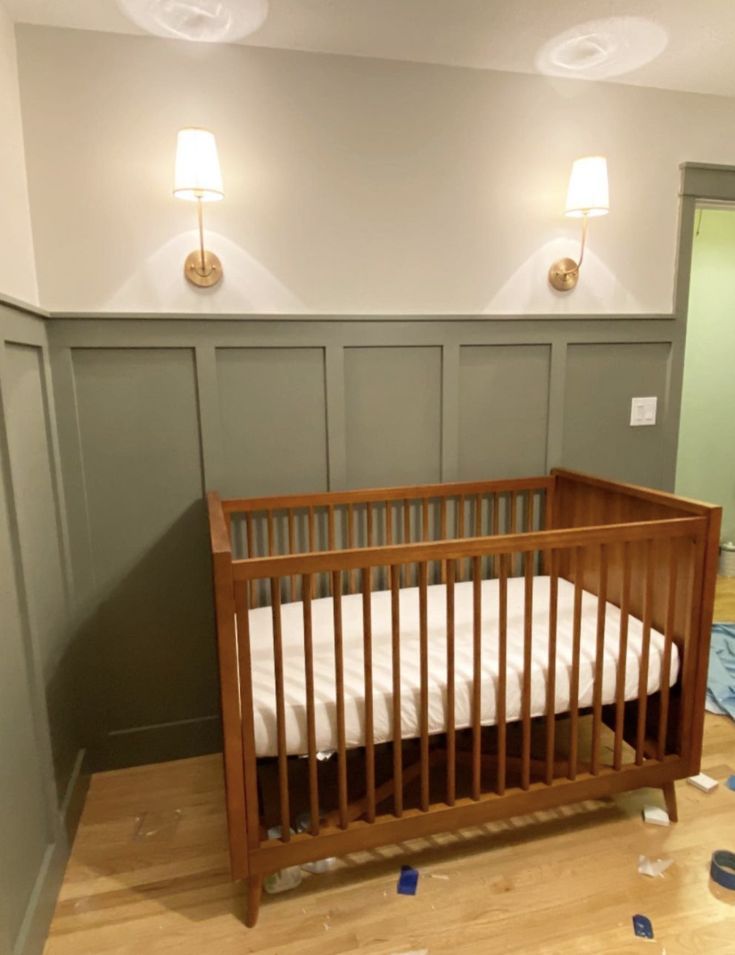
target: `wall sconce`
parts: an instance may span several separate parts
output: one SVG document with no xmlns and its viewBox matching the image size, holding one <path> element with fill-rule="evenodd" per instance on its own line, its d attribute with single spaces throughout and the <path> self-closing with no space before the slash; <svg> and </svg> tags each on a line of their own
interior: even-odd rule
<svg viewBox="0 0 735 955">
<path fill-rule="evenodd" d="M 567 257 L 555 261 L 548 272 L 549 283 L 558 291 L 569 291 L 577 285 L 586 245 L 589 218 L 607 215 L 609 211 L 609 198 L 607 164 L 606 158 L 601 156 L 592 156 L 575 160 L 573 164 L 568 187 L 565 216 L 582 219 L 582 233 L 579 257 L 577 261 Z"/>
<path fill-rule="evenodd" d="M 174 197 L 196 202 L 199 233 L 199 249 L 190 253 L 185 260 L 184 273 L 188 281 L 198 287 L 205 288 L 211 287 L 218 283 L 222 276 L 222 268 L 219 257 L 204 248 L 203 221 L 203 203 L 222 200 L 224 195 L 222 180 L 214 134 L 208 130 L 197 128 L 185 128 L 178 131 L 175 170 Z"/>
</svg>

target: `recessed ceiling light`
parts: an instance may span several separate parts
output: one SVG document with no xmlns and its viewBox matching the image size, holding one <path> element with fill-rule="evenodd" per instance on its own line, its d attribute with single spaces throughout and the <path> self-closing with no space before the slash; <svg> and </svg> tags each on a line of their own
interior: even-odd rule
<svg viewBox="0 0 735 955">
<path fill-rule="evenodd" d="M 536 67 L 539 72 L 548 75 L 599 80 L 632 72 L 657 58 L 667 46 L 668 36 L 664 29 L 652 21 L 637 17 L 613 17 L 580 24 L 554 37 L 543 46 L 536 57 Z"/>
<path fill-rule="evenodd" d="M 200 42 L 234 42 L 254 32 L 262 26 L 268 16 L 268 0 L 118 0 L 118 5 L 126 16 L 142 29 L 157 36 Z"/>
</svg>

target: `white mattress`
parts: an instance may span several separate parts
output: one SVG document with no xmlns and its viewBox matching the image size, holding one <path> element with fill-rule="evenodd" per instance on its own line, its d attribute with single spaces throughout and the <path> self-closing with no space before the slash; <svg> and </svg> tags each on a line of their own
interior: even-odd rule
<svg viewBox="0 0 735 955">
<path fill-rule="evenodd" d="M 271 607 L 250 611 L 255 738 L 257 755 L 277 755 L 277 728 Z M 282 605 L 286 739 L 288 754 L 307 754 L 307 740 L 302 603 Z M 336 705 L 332 598 L 313 600 L 313 624 L 316 736 L 318 751 L 337 749 Z M 356 593 L 342 598 L 346 742 L 348 749 L 364 745 L 364 698 L 362 596 Z M 418 588 L 400 590 L 401 666 L 401 733 L 404 739 L 420 735 L 420 668 Z M 389 590 L 372 593 L 374 737 L 376 743 L 392 740 L 391 598 Z M 446 729 L 446 596 L 444 584 L 428 587 L 429 687 L 429 732 L 438 734 Z M 472 612 L 472 582 L 455 584 L 455 721 L 458 729 L 470 726 L 473 669 Z M 495 725 L 498 678 L 498 581 L 490 580 L 482 582 L 482 725 Z M 511 577 L 508 582 L 506 717 L 508 723 L 520 719 L 522 686 L 524 579 Z M 531 691 L 532 716 L 545 714 L 548 640 L 549 577 L 533 578 L 533 637 Z M 573 585 L 559 579 L 555 713 L 569 711 L 572 658 Z M 583 593 L 579 688 L 579 707 L 592 705 L 598 597 Z M 603 704 L 615 701 L 620 621 L 619 608 L 607 603 L 603 674 Z M 643 626 L 637 618 L 630 617 L 625 685 L 625 700 L 637 698 Z M 652 629 L 648 675 L 648 694 L 660 689 L 664 636 Z M 669 681 L 672 686 L 678 675 L 679 661 L 676 645 L 672 645 Z"/>
</svg>

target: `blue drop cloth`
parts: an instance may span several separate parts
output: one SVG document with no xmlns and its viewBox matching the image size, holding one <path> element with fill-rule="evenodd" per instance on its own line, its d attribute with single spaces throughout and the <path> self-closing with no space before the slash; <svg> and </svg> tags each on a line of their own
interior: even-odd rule
<svg viewBox="0 0 735 955">
<path fill-rule="evenodd" d="M 712 634 L 708 671 L 706 709 L 710 712 L 729 716 L 735 720 L 735 624 L 714 624 Z"/>
</svg>

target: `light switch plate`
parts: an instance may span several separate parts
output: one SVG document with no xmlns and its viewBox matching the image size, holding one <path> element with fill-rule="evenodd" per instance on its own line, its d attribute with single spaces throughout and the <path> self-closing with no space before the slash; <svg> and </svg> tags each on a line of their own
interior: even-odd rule
<svg viewBox="0 0 735 955">
<path fill-rule="evenodd" d="M 630 426 L 651 426 L 656 424 L 657 400 L 656 396 L 648 397 L 635 397 L 631 399 L 631 407 Z"/>
</svg>

